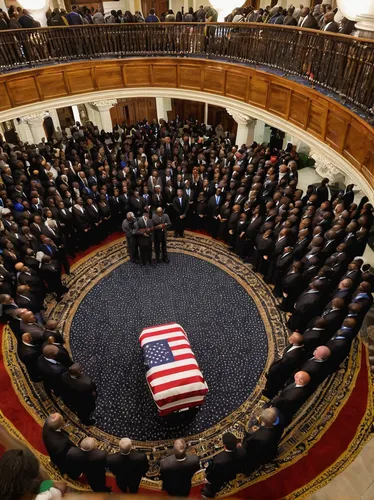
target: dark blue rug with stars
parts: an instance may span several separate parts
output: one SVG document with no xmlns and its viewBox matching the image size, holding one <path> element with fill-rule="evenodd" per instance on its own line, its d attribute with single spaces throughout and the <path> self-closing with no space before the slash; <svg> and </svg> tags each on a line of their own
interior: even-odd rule
<svg viewBox="0 0 374 500">
<path fill-rule="evenodd" d="M 70 346 L 74 360 L 81 363 L 98 386 L 98 397 L 95 415 L 97 427 L 111 435 L 126 436 L 139 441 L 153 441 L 197 434 L 206 430 L 233 412 L 247 399 L 254 389 L 266 363 L 268 347 L 265 327 L 255 304 L 244 288 L 235 279 L 215 265 L 190 255 L 170 253 L 170 264 L 161 264 L 154 268 L 148 267 L 142 268 L 128 262 L 120 265 L 100 280 L 83 298 L 73 318 L 70 330 Z M 174 415 L 170 417 L 159 417 L 146 382 L 143 355 L 138 339 L 142 328 L 176 321 L 185 329 L 209 389 L 204 405 L 198 410 Z"/>
</svg>

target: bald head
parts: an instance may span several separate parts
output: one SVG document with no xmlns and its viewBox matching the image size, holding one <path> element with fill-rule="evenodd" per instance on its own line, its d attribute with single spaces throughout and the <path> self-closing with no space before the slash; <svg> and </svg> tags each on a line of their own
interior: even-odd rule
<svg viewBox="0 0 374 500">
<path fill-rule="evenodd" d="M 132 448 L 132 443 L 131 439 L 127 438 L 122 438 L 119 442 L 119 446 L 121 454 L 124 455 L 128 455 L 130 452 Z"/>
<path fill-rule="evenodd" d="M 53 413 L 47 417 L 45 424 L 49 429 L 56 430 L 60 429 L 63 425 L 64 421 L 63 420 L 63 416 L 58 413 Z"/>
<path fill-rule="evenodd" d="M 316 348 L 313 354 L 314 358 L 321 361 L 325 361 L 326 360 L 330 357 L 331 353 L 330 349 L 328 347 L 324 346 L 320 346 Z"/>
<path fill-rule="evenodd" d="M 59 351 L 57 346 L 53 345 L 47 345 L 44 347 L 42 352 L 44 357 L 48 359 L 56 359 L 57 356 Z"/>
<path fill-rule="evenodd" d="M 53 320 L 48 320 L 46 324 L 46 329 L 48 330 L 52 330 L 52 331 L 57 329 L 58 323 L 57 321 Z"/>
<path fill-rule="evenodd" d="M 298 345 L 303 345 L 304 341 L 303 340 L 303 335 L 297 332 L 293 332 L 289 338 L 289 340 L 290 344 L 300 346 Z"/>
<path fill-rule="evenodd" d="M 20 316 L 23 322 L 26 323 L 35 323 L 36 319 L 34 315 L 31 311 L 27 310 L 20 315 Z"/>
<path fill-rule="evenodd" d="M 33 343 L 33 341 L 32 337 L 30 333 L 27 332 L 22 335 L 22 341 L 26 343 L 31 344 Z"/>
<path fill-rule="evenodd" d="M 340 298 L 334 298 L 331 303 L 332 303 L 332 307 L 336 308 L 337 309 L 342 309 L 344 307 L 345 303 L 344 299 Z"/>
<path fill-rule="evenodd" d="M 90 451 L 96 448 L 96 441 L 94 438 L 90 437 L 87 437 L 83 439 L 80 445 L 81 449 L 85 451 Z"/>
<path fill-rule="evenodd" d="M 181 459 L 185 458 L 186 454 L 187 447 L 185 442 L 183 439 L 179 439 L 174 442 L 173 450 L 174 454 L 177 459 Z"/>
<path fill-rule="evenodd" d="M 15 270 L 19 272 L 20 271 L 24 268 L 24 264 L 21 262 L 17 262 L 19 263 L 16 263 L 14 267 L 15 267 Z"/>
<path fill-rule="evenodd" d="M 295 383 L 300 386 L 304 386 L 308 384 L 310 381 L 310 376 L 307 372 L 303 371 L 298 371 L 294 376 Z"/>
<path fill-rule="evenodd" d="M 277 412 L 275 408 L 266 408 L 261 414 L 261 423 L 266 427 L 272 427 L 277 420 L 278 417 Z"/>
</svg>

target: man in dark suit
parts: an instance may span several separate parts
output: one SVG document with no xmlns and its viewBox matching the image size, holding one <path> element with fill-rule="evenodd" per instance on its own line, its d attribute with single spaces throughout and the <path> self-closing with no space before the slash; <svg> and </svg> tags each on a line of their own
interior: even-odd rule
<svg viewBox="0 0 374 500">
<path fill-rule="evenodd" d="M 307 251 L 307 248 L 309 244 L 309 240 L 308 236 L 309 232 L 306 228 L 298 232 L 298 238 L 293 248 L 293 256 L 296 261 L 298 261 L 302 259 Z"/>
<path fill-rule="evenodd" d="M 310 384 L 309 386 L 310 376 L 307 372 L 299 371 L 294 375 L 294 383 L 290 384 L 277 396 L 271 401 L 271 405 L 278 409 L 284 417 L 285 426 L 288 425 L 294 415 L 308 398 L 312 391 Z"/>
<path fill-rule="evenodd" d="M 152 244 L 154 236 L 154 228 L 153 221 L 149 217 L 149 213 L 145 211 L 142 216 L 135 222 L 134 227 L 134 231 L 137 238 L 137 243 L 139 247 L 140 252 L 140 256 L 142 265 L 146 265 L 148 263 L 153 266 L 152 257 Z"/>
<path fill-rule="evenodd" d="M 95 438 L 87 437 L 82 440 L 79 447 L 70 448 L 66 457 L 66 461 L 72 478 L 77 478 L 81 473 L 85 473 L 88 483 L 94 492 L 111 492 L 110 488 L 106 486 L 106 476 L 105 471 L 107 455 L 105 451 L 97 449 L 97 444 Z"/>
<path fill-rule="evenodd" d="M 62 396 L 65 402 L 77 415 L 84 425 L 94 425 L 96 421 L 91 416 L 95 409 L 97 396 L 96 385 L 89 376 L 85 375 L 80 364 L 75 363 L 70 366 L 68 371 L 62 374 L 61 379 Z"/>
<path fill-rule="evenodd" d="M 137 218 L 142 216 L 143 213 L 146 206 L 146 202 L 144 198 L 140 197 L 140 193 L 138 189 L 133 190 L 133 194 L 130 199 L 130 206 L 132 210 Z"/>
<path fill-rule="evenodd" d="M 43 336 L 44 341 L 42 345 L 42 349 L 48 345 L 55 345 L 58 349 L 58 353 L 55 360 L 68 368 L 73 365 L 73 360 L 72 360 L 68 351 L 62 344 L 61 340 L 54 334 L 48 335 L 48 331 L 46 329 Z"/>
<path fill-rule="evenodd" d="M 56 293 L 57 299 L 58 301 L 61 300 L 62 295 L 68 291 L 68 287 L 64 286 L 61 280 L 61 271 L 57 263 L 52 261 L 51 257 L 45 254 L 42 258 L 42 264 L 40 270 L 40 274 L 47 284 L 49 294 L 50 293 Z"/>
<path fill-rule="evenodd" d="M 37 365 L 39 372 L 42 377 L 45 388 L 47 393 L 50 394 L 52 390 L 57 396 L 61 394 L 61 375 L 69 369 L 66 366 L 58 362 L 56 359 L 59 352 L 58 347 L 53 345 L 47 345 L 42 349 L 42 354 L 37 361 Z"/>
<path fill-rule="evenodd" d="M 329 192 L 328 188 L 329 180 L 328 178 L 324 178 L 323 180 L 322 178 L 321 184 L 316 188 L 317 202 L 318 206 L 322 205 L 321 204 L 329 199 Z"/>
<path fill-rule="evenodd" d="M 141 479 L 149 469 L 149 464 L 146 454 L 132 449 L 132 444 L 131 440 L 127 438 L 120 439 L 119 445 L 120 451 L 107 457 L 107 466 L 111 472 L 116 476 L 116 483 L 120 490 L 126 493 L 137 494 Z"/>
<path fill-rule="evenodd" d="M 128 212 L 125 219 L 122 224 L 122 229 L 125 234 L 128 254 L 130 258 L 131 262 L 136 263 L 138 260 L 138 253 L 137 238 L 134 229 L 136 220 L 133 212 Z"/>
<path fill-rule="evenodd" d="M 179 439 L 174 442 L 173 455 L 163 458 L 160 464 L 160 474 L 162 482 L 162 489 L 166 491 L 171 496 L 175 496 L 188 497 L 191 487 L 192 476 L 199 470 L 200 465 L 198 456 L 191 454 L 187 454 L 187 447 L 185 442 L 183 439 Z"/>
<path fill-rule="evenodd" d="M 327 331 L 332 335 L 338 330 L 341 325 L 345 315 L 346 311 L 346 306 L 344 298 L 334 298 L 329 305 L 325 307 L 324 311 L 322 313 L 322 317 L 326 320 L 326 324 L 325 329 Z"/>
<path fill-rule="evenodd" d="M 300 27 L 314 29 L 318 29 L 318 23 L 308 7 L 304 7 L 301 12 L 300 21 L 299 19 L 298 26 Z"/>
<path fill-rule="evenodd" d="M 283 428 L 282 417 L 276 408 L 267 408 L 261 413 L 260 420 L 261 425 L 254 433 L 246 433 L 241 446 L 246 450 L 246 456 L 244 460 L 244 464 L 243 471 L 248 475 L 249 475 L 260 466 L 273 460 L 276 456 L 279 442 L 283 432 Z"/>
<path fill-rule="evenodd" d="M 328 11 L 324 16 L 323 25 L 321 29 L 323 31 L 338 33 L 339 31 L 339 25 L 334 19 L 335 13 L 332 11 Z"/>
<path fill-rule="evenodd" d="M 285 248 L 289 246 L 290 241 L 289 239 L 290 233 L 290 229 L 286 228 L 282 228 L 276 241 L 275 242 L 274 251 L 269 263 L 267 274 L 264 280 L 268 283 L 273 283 L 274 277 L 274 273 L 276 265 L 278 258 L 283 252 Z"/>
<path fill-rule="evenodd" d="M 174 227 L 175 230 L 174 235 L 176 237 L 181 236 L 179 237 L 184 237 L 185 220 L 188 213 L 189 207 L 188 200 L 184 197 L 182 189 L 177 189 L 177 196 L 173 199 L 172 206 L 174 210 L 175 214 Z"/>
<path fill-rule="evenodd" d="M 20 314 L 21 319 L 20 326 L 22 333 L 30 333 L 33 341 L 41 345 L 43 337 L 44 332 L 44 328 L 38 323 L 35 315 L 31 311 L 27 310 Z"/>
<path fill-rule="evenodd" d="M 235 435 L 227 431 L 222 437 L 224 447 L 224 451 L 221 452 L 214 456 L 206 471 L 206 478 L 208 482 L 204 487 L 202 491 L 202 495 L 209 498 L 213 498 L 226 483 L 235 478 L 237 474 L 243 470 L 244 462 L 246 455 L 245 449 L 242 447 L 238 447 L 238 441 Z"/>
<path fill-rule="evenodd" d="M 329 363 L 329 359 L 331 355 L 329 348 L 324 345 L 320 345 L 315 349 L 313 353 L 313 357 L 307 360 L 301 365 L 300 370 L 305 372 L 309 374 L 311 378 L 310 387 L 316 388 L 331 372 L 331 366 Z"/>
<path fill-rule="evenodd" d="M 289 344 L 284 351 L 282 357 L 272 363 L 266 376 L 267 380 L 265 387 L 261 394 L 270 399 L 274 397 L 283 387 L 296 368 L 302 363 L 306 356 L 303 337 L 300 333 L 294 332 L 289 338 Z"/>
<path fill-rule="evenodd" d="M 165 214 L 162 207 L 157 207 L 156 211 L 157 212 L 153 214 L 152 219 L 154 226 L 154 244 L 156 257 L 156 261 L 159 263 L 161 262 L 160 257 L 160 246 L 162 250 L 162 261 L 169 264 L 169 260 L 167 252 L 167 230 L 171 224 L 169 216 Z"/>
<path fill-rule="evenodd" d="M 42 434 L 43 442 L 46 448 L 52 462 L 60 471 L 63 474 L 68 472 L 68 468 L 66 462 L 66 456 L 70 448 L 74 448 L 74 445 L 71 441 L 67 432 L 63 430 L 64 423 L 63 418 L 59 413 L 53 413 L 47 418 L 43 426 Z"/>
<path fill-rule="evenodd" d="M 286 312 L 292 312 L 296 301 L 300 294 L 302 287 L 303 282 L 301 270 L 302 270 L 302 264 L 300 261 L 296 261 L 288 271 L 286 275 L 283 277 L 282 286 L 282 293 L 283 297 L 280 309 Z"/>
<path fill-rule="evenodd" d="M 328 347 L 331 353 L 331 356 L 329 361 L 330 367 L 331 372 L 335 371 L 339 366 L 342 361 L 347 357 L 350 351 L 352 340 L 351 336 L 347 335 L 343 330 L 338 330 L 334 336 L 326 343 L 326 347 Z"/>
<path fill-rule="evenodd" d="M 30 310 L 35 314 L 39 312 L 42 308 L 43 304 L 36 295 L 30 292 L 30 288 L 26 285 L 20 285 L 17 287 L 17 291 L 15 299 L 17 304 L 20 308 L 24 308 Z"/>
<path fill-rule="evenodd" d="M 276 264 L 274 272 L 274 288 L 273 292 L 276 297 L 282 297 L 282 286 L 283 278 L 290 266 L 292 262 L 293 258 L 292 251 L 292 247 L 288 246 L 284 248 L 282 254 L 278 258 Z"/>
<path fill-rule="evenodd" d="M 34 343 L 33 339 L 30 333 L 24 333 L 20 342 L 18 342 L 17 351 L 18 356 L 20 360 L 25 366 L 29 375 L 30 379 L 34 382 L 39 382 L 42 380 L 37 366 L 37 361 L 41 353 L 41 349 L 40 344 Z"/>
<path fill-rule="evenodd" d="M 358 303 L 362 304 L 362 314 L 363 316 L 368 312 L 371 307 L 373 303 L 372 288 L 370 283 L 366 281 L 361 282 L 356 291 L 353 295 L 352 299 L 352 303 Z"/>
<path fill-rule="evenodd" d="M 303 333 L 307 325 L 312 318 L 318 314 L 321 298 L 321 290 L 322 286 L 318 280 L 311 282 L 310 288 L 301 294 L 295 304 L 293 313 L 288 323 L 289 328 L 293 331 L 298 331 Z"/>
<path fill-rule="evenodd" d="M 91 224 L 90 219 L 88 214 L 86 210 L 83 205 L 83 198 L 77 198 L 76 203 L 72 209 L 74 223 L 78 233 L 79 239 L 79 244 L 82 250 L 83 249 L 87 248 L 89 242 L 87 237 L 89 230 L 90 232 Z"/>
<path fill-rule="evenodd" d="M 254 208 L 252 216 L 249 220 L 248 223 L 245 234 L 245 254 L 248 259 L 252 253 L 255 242 L 255 239 L 260 230 L 261 227 L 264 221 L 264 217 L 260 215 L 260 207 L 258 206 Z"/>
<path fill-rule="evenodd" d="M 326 330 L 326 322 L 325 318 L 321 316 L 317 316 L 311 320 L 303 334 L 304 342 L 304 347 L 307 352 L 313 351 L 318 345 L 322 345 L 330 339 L 332 335 L 329 330 Z"/>
<path fill-rule="evenodd" d="M 209 198 L 207 207 L 208 211 L 208 228 L 214 238 L 216 238 L 218 233 L 219 227 L 219 223 L 218 216 L 220 212 L 220 209 L 224 202 L 224 198 L 221 192 L 221 188 L 217 187 L 214 194 Z"/>
</svg>

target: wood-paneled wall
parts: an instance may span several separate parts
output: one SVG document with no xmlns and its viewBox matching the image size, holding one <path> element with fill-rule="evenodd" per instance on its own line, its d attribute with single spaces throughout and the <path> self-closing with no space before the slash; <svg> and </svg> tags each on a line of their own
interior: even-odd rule
<svg viewBox="0 0 374 500">
<path fill-rule="evenodd" d="M 16 72 L 0 76 L 0 111 L 23 105 L 59 97 L 104 90 L 141 87 L 161 87 L 202 91 L 231 98 L 254 105 L 286 120 L 315 136 L 319 140 L 326 143 L 343 156 L 374 186 L 374 129 L 357 115 L 332 99 L 321 94 L 309 87 L 251 68 L 232 64 L 201 60 L 191 60 L 172 58 L 149 59 L 142 58 L 129 60 L 93 61 L 63 64 L 57 66 Z"/>
</svg>

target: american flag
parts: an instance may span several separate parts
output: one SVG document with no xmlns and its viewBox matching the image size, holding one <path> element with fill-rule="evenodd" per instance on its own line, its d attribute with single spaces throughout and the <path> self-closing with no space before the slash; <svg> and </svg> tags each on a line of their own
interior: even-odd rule
<svg viewBox="0 0 374 500">
<path fill-rule="evenodd" d="M 148 327 L 142 331 L 139 338 L 143 350 L 145 363 L 148 369 L 146 376 L 153 398 L 157 406 L 160 416 L 161 416 L 203 404 L 208 387 L 200 370 L 184 329 L 177 323 Z"/>
</svg>

